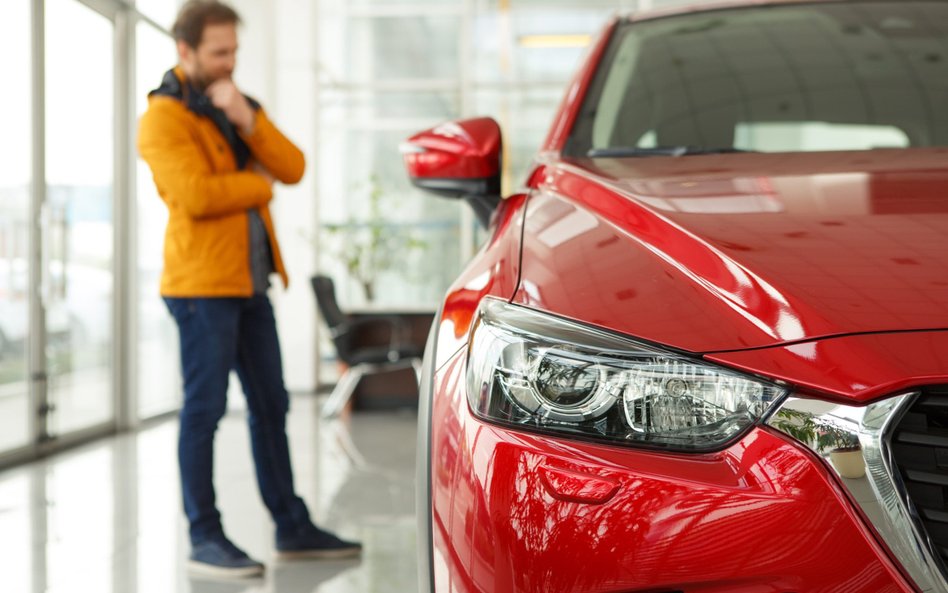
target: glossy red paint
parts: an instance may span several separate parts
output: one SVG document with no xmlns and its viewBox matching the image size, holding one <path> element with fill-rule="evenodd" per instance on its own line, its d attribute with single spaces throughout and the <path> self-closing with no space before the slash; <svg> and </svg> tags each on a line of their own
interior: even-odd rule
<svg viewBox="0 0 948 593">
<path fill-rule="evenodd" d="M 477 593 L 587 593 L 693 591 L 710 593 L 809 592 L 887 593 L 912 591 L 822 463 L 800 448 L 767 431 L 758 429 L 722 453 L 703 455 L 672 455 L 591 444 L 517 432 L 481 423 L 468 413 L 463 389 L 463 355 L 457 355 L 436 375 L 433 432 L 432 516 L 435 533 L 435 590 Z M 551 494 L 546 477 L 551 469 L 580 481 L 582 476 L 618 485 L 613 496 L 593 504 Z"/>
<path fill-rule="evenodd" d="M 588 504 L 603 504 L 612 498 L 619 490 L 619 484 L 617 480 L 610 478 L 606 478 L 585 472 L 579 472 L 545 465 L 539 468 L 539 477 L 544 487 L 549 495 L 561 501 Z"/>
<path fill-rule="evenodd" d="M 762 349 L 705 355 L 706 359 L 739 369 L 792 383 L 797 391 L 825 397 L 865 403 L 919 386 L 948 383 L 948 331 L 858 335 L 841 337 Z"/>
<path fill-rule="evenodd" d="M 723 155 L 668 159 L 626 159 L 551 166 L 531 203 L 524 245 L 524 270 L 516 302 L 692 352 L 744 349 L 853 333 L 948 328 L 948 199 L 948 174 L 941 166 L 948 153 L 943 148 L 822 155 Z"/>
<path fill-rule="evenodd" d="M 408 146 L 403 152 L 405 164 L 411 177 L 441 179 L 451 178 L 462 179 L 477 179 L 486 178 L 497 174 L 499 170 L 501 147 L 501 135 L 499 126 L 493 119 L 484 117 L 445 123 L 415 135 L 406 142 Z"/>
<path fill-rule="evenodd" d="M 526 206 L 526 195 L 519 194 L 502 201 L 495 216 L 495 221 L 490 238 L 449 290 L 444 302 L 442 316 L 438 323 L 438 345 L 436 369 L 445 363 L 448 357 L 466 345 L 471 322 L 475 311 L 481 300 L 488 295 L 508 299 L 513 295 L 519 279 L 520 265 L 520 243 Z"/>
</svg>

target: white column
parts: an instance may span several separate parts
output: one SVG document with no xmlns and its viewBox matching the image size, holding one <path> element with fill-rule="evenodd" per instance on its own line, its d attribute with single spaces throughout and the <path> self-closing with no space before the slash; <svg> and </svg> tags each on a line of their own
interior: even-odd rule
<svg viewBox="0 0 948 593">
<path fill-rule="evenodd" d="M 315 0 L 278 0 L 273 3 L 275 32 L 275 66 L 273 73 L 275 88 L 275 103 L 273 109 L 281 128 L 306 154 L 307 170 L 301 182 L 295 186 L 282 188 L 273 207 L 284 259 L 290 276 L 290 289 L 274 291 L 287 387 L 292 391 L 312 391 L 317 387 L 316 316 L 315 299 L 308 280 L 316 270 L 316 252 L 311 240 L 317 232 L 317 134 L 317 103 L 315 58 L 317 30 Z"/>
</svg>

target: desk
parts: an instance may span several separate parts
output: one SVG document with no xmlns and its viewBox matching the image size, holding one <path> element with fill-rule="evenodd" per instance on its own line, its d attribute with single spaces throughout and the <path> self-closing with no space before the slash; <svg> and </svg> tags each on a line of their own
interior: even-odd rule
<svg viewBox="0 0 948 593">
<path fill-rule="evenodd" d="M 353 395 L 353 408 L 357 410 L 377 409 L 390 409 L 404 407 L 417 407 L 418 395 L 416 376 L 411 368 L 363 377 Z M 388 309 L 360 309 L 346 312 L 353 319 L 368 317 L 393 316 L 405 320 L 410 327 L 410 342 L 424 348 L 435 313 L 431 311 L 403 309 L 398 310 Z M 369 333 L 359 336 L 360 345 L 386 345 L 388 339 L 388 335 L 373 335 Z"/>
</svg>

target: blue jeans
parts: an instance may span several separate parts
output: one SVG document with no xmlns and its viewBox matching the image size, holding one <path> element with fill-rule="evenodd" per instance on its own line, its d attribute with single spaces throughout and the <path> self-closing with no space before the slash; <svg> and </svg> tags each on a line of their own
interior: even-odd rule
<svg viewBox="0 0 948 593">
<path fill-rule="evenodd" d="M 233 368 L 237 371 L 247 402 L 252 451 L 260 493 L 276 524 L 278 534 L 291 534 L 312 524 L 304 501 L 295 494 L 285 423 L 290 401 L 283 382 L 281 355 L 272 307 L 266 294 L 247 298 L 164 298 L 165 302 L 179 328 L 181 362 L 184 385 L 184 402 L 181 410 L 178 454 L 185 513 L 189 521 L 192 545 L 223 536 L 219 511 L 216 507 L 213 474 L 214 437 L 219 421 L 225 413 L 229 373 Z"/>
</svg>

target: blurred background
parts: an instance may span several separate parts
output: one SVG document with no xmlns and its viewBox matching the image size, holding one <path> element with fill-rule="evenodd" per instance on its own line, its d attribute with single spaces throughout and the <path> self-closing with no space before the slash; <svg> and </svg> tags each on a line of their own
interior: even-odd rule
<svg viewBox="0 0 948 593">
<path fill-rule="evenodd" d="M 275 206 L 276 223 L 292 279 L 289 291 L 274 290 L 289 388 L 308 392 L 334 380 L 333 350 L 321 333 L 307 277 L 319 271 L 336 279 L 337 299 L 351 310 L 435 310 L 443 292 L 479 244 L 478 225 L 464 204 L 432 198 L 410 187 L 397 147 L 410 134 L 450 119 L 490 114 L 500 122 L 505 136 L 505 194 L 517 189 L 584 50 L 614 12 L 674 2 L 532 0 L 239 0 L 233 3 L 243 17 L 236 80 L 245 92 L 259 99 L 284 131 L 305 151 L 309 167 L 301 185 L 279 188 Z M 166 210 L 133 146 L 137 118 L 147 106 L 147 93 L 177 61 L 169 31 L 179 4 L 174 0 L 7 0 L 0 4 L 0 47 L 7 65 L 0 109 L 7 121 L 0 162 L 0 463 L 17 460 L 177 410 L 180 395 L 175 329 L 157 293 Z"/>
</svg>

